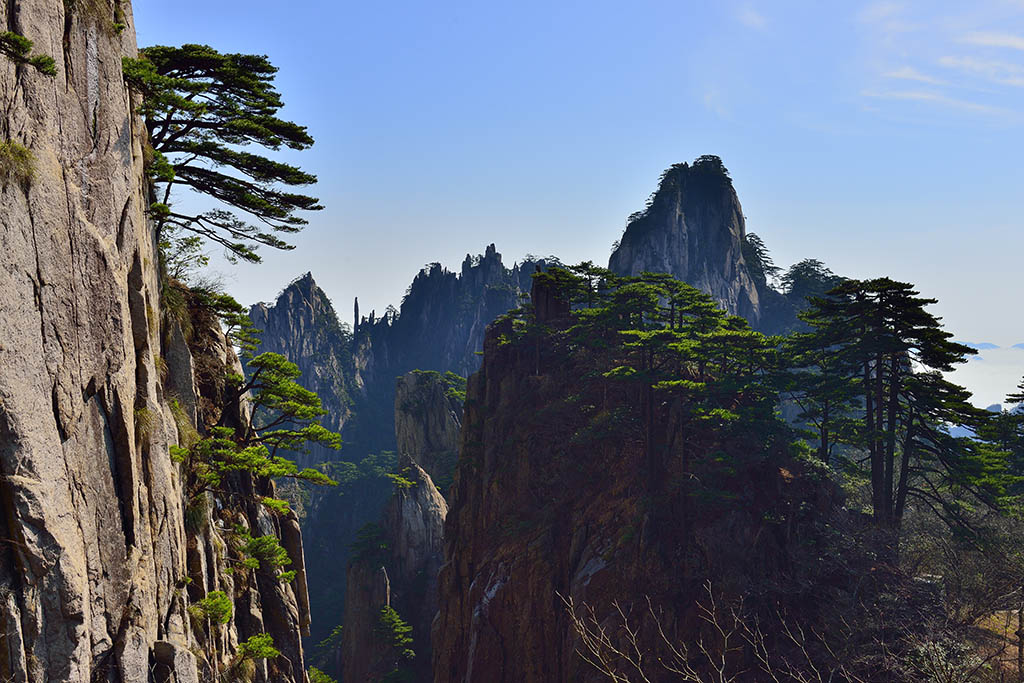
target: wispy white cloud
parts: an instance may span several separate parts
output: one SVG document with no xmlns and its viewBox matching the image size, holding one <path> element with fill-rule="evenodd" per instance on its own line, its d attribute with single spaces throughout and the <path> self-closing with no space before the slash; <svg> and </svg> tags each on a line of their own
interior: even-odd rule
<svg viewBox="0 0 1024 683">
<path fill-rule="evenodd" d="M 878 23 L 893 19 L 899 15 L 904 9 L 904 3 L 887 1 L 879 1 L 871 3 L 861 10 L 858 16 L 859 20 L 866 23 Z"/>
<path fill-rule="evenodd" d="M 871 27 L 889 40 L 893 40 L 899 35 L 916 31 L 922 28 L 921 23 L 909 17 L 907 3 L 899 2 L 882 1 L 872 3 L 859 12 L 857 19 L 863 24 Z"/>
<path fill-rule="evenodd" d="M 1024 61 L 1016 58 L 1024 49 L 1024 19 L 1019 8 L 1011 6 L 1011 0 L 980 0 L 974 3 L 936 2 L 929 0 L 876 0 L 853 15 L 864 41 L 863 78 L 860 88 L 861 97 L 892 116 L 896 101 L 915 102 L 931 106 L 937 111 L 971 113 L 1015 125 L 1024 123 L 1020 88 L 1024 88 Z M 1012 0 L 1023 7 L 1024 0 Z"/>
<path fill-rule="evenodd" d="M 861 94 L 869 98 L 912 101 L 934 104 L 948 108 L 971 112 L 998 115 L 1005 115 L 1011 113 L 1002 108 L 948 96 L 940 92 L 920 90 L 881 91 L 865 90 Z"/>
<path fill-rule="evenodd" d="M 763 14 L 759 13 L 751 4 L 745 4 L 737 10 L 736 18 L 744 25 L 750 28 L 760 30 L 766 29 L 767 21 Z"/>
<path fill-rule="evenodd" d="M 979 46 L 988 47 L 1006 48 L 1024 51 L 1024 37 L 1015 34 L 999 32 L 976 31 L 968 33 L 962 38 L 960 42 Z"/>
<path fill-rule="evenodd" d="M 967 74 L 980 77 L 992 83 L 1020 87 L 1024 87 L 1024 66 L 1003 62 L 981 59 L 970 56 L 944 56 L 937 61 L 942 66 L 960 71 Z"/>
<path fill-rule="evenodd" d="M 884 78 L 903 80 L 908 80 L 933 85 L 945 85 L 945 82 L 937 78 L 925 74 L 910 66 L 904 66 L 882 74 Z"/>
</svg>

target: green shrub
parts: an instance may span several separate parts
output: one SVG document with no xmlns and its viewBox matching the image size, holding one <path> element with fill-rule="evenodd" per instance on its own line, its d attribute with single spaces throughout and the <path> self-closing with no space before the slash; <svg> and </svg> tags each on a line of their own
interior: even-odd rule
<svg viewBox="0 0 1024 683">
<path fill-rule="evenodd" d="M 415 657 L 415 652 L 410 648 L 413 644 L 412 629 L 391 606 L 383 606 L 380 612 L 377 626 L 375 630 L 378 637 L 382 638 L 390 650 L 391 670 L 380 680 L 396 683 L 412 680 L 411 673 L 405 665 Z"/>
<path fill-rule="evenodd" d="M 381 608 L 377 629 L 377 633 L 385 638 L 386 642 L 399 653 L 402 658 L 411 659 L 416 655 L 409 647 L 413 642 L 411 635 L 412 629 L 391 606 L 387 605 Z"/>
<path fill-rule="evenodd" d="M 356 532 L 356 539 L 350 546 L 351 558 L 353 562 L 364 561 L 373 564 L 383 564 L 387 559 L 388 544 L 385 538 L 383 529 L 375 523 L 367 523 Z"/>
<path fill-rule="evenodd" d="M 40 54 L 30 55 L 34 43 L 27 38 L 11 31 L 0 32 L 0 53 L 6 56 L 17 63 L 30 65 L 41 73 L 52 77 L 56 75 L 56 64 L 51 56 Z"/>
<path fill-rule="evenodd" d="M 398 490 L 407 491 L 416 485 L 416 482 L 407 478 L 403 475 L 408 473 L 410 469 L 405 469 L 401 474 L 395 473 L 386 473 L 385 476 L 389 478 Z"/>
<path fill-rule="evenodd" d="M 288 513 L 290 509 L 290 505 L 287 500 L 264 496 L 260 496 L 260 502 L 269 509 L 276 513 L 284 515 Z"/>
<path fill-rule="evenodd" d="M 181 405 L 177 399 L 171 399 L 169 403 L 170 409 L 177 428 L 179 444 L 186 449 L 194 445 L 200 438 L 199 434 Z"/>
<path fill-rule="evenodd" d="M 264 569 L 273 572 L 282 583 L 291 583 L 297 574 L 295 570 L 283 571 L 283 567 L 293 563 L 286 550 L 275 535 L 268 535 L 253 537 L 243 528 L 239 527 L 235 530 L 242 542 L 240 552 L 247 557 L 241 562 L 243 566 L 249 569 Z"/>
<path fill-rule="evenodd" d="M 141 442 L 147 439 L 152 432 L 155 420 L 152 411 L 147 407 L 143 406 L 135 409 L 134 414 L 135 429 L 136 439 Z"/>
<path fill-rule="evenodd" d="M 243 659 L 270 659 L 278 657 L 281 654 L 279 650 L 275 648 L 272 636 L 267 633 L 260 633 L 249 638 L 245 641 L 239 644 L 238 651 L 239 656 Z"/>
<path fill-rule="evenodd" d="M 460 404 L 465 403 L 466 397 L 467 379 L 451 371 L 447 371 L 442 377 L 442 382 L 445 388 L 445 393 L 447 398 L 458 401 Z"/>
<path fill-rule="evenodd" d="M 0 180 L 12 178 L 21 182 L 27 182 L 31 180 L 34 174 L 35 166 L 34 156 L 28 148 L 16 142 L 0 142 Z"/>
<path fill-rule="evenodd" d="M 223 591 L 211 591 L 206 597 L 188 607 L 189 613 L 196 619 L 202 621 L 208 620 L 216 624 L 226 624 L 231 620 L 233 604 L 231 600 Z"/>
<path fill-rule="evenodd" d="M 310 683 L 338 683 L 335 679 L 329 676 L 315 667 L 309 667 L 307 672 L 309 677 Z"/>
<path fill-rule="evenodd" d="M 184 518 L 186 529 L 191 532 L 195 533 L 199 533 L 205 530 L 209 523 L 209 511 L 210 507 L 206 496 L 202 496 L 191 500 L 186 504 Z"/>
</svg>

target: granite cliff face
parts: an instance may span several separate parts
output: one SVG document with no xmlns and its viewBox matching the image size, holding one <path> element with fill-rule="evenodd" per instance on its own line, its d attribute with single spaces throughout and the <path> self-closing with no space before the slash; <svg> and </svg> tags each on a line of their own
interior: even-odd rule
<svg viewBox="0 0 1024 683">
<path fill-rule="evenodd" d="M 194 527 L 187 522 L 181 471 L 168 452 L 186 423 L 202 428 L 198 382 L 190 375 L 198 360 L 180 329 L 172 329 L 162 316 L 155 239 L 144 212 L 149 203 L 143 167 L 143 128 L 121 74 L 121 57 L 137 54 L 128 0 L 87 2 L 20 1 L 0 4 L 0 26 L 33 40 L 35 53 L 55 57 L 57 74 L 51 78 L 0 55 L 0 144 L 14 143 L 32 152 L 27 167 L 13 169 L 0 162 L 0 534 L 0 679 L 15 681 L 194 681 L 228 665 L 240 640 L 259 632 L 269 632 L 290 660 L 254 667 L 255 680 L 304 681 L 299 631 L 307 621 L 302 584 L 272 586 L 257 577 L 249 586 L 227 576 L 223 543 L 213 525 Z M 193 598 L 230 585 L 236 616 L 219 630 L 216 653 L 208 647 L 212 641 L 193 624 L 186 609 Z M 301 544 L 294 520 L 268 520 L 263 512 L 226 508 L 238 521 L 279 535 L 301 565 Z M 184 420 L 176 420 L 169 399 L 172 384 L 181 394 Z M 220 364 L 233 362 L 222 340 Z"/>
<path fill-rule="evenodd" d="M 709 294 L 728 312 L 745 317 L 756 327 L 761 315 L 761 303 L 757 286 L 747 270 L 742 251 L 745 223 L 742 209 L 727 172 L 718 157 L 701 157 L 692 164 L 676 164 L 665 172 L 646 209 L 631 216 L 625 232 L 610 257 L 609 267 L 613 272 L 624 275 L 637 275 L 645 271 L 669 274 Z"/>
<path fill-rule="evenodd" d="M 366 440 L 370 450 L 394 450 L 397 445 L 389 428 L 381 431 L 378 425 L 389 425 L 393 416 L 395 378 L 416 369 L 444 372 L 450 371 L 464 377 L 477 370 L 486 326 L 498 316 L 519 305 L 520 294 L 529 291 L 531 275 L 537 265 L 547 266 L 544 260 L 505 267 L 495 245 L 490 244 L 484 254 L 473 257 L 467 254 L 459 273 L 450 272 L 437 263 L 429 264 L 416 275 L 396 315 L 362 317 L 356 328 L 353 354 L 358 380 L 365 389 L 365 400 L 356 410 L 361 420 L 389 439 Z"/>
<path fill-rule="evenodd" d="M 464 398 L 464 385 L 459 378 L 446 377 L 434 372 L 414 371 L 398 378 L 395 391 L 395 429 L 399 454 L 410 458 L 428 473 L 441 491 L 446 491 L 452 480 L 457 459 Z"/>
<path fill-rule="evenodd" d="M 393 418 L 401 455 L 396 467 L 401 476 L 387 489 L 392 491 L 380 515 L 354 533 L 354 549 L 346 573 L 342 640 L 336 656 L 325 658 L 324 667 L 333 665 L 346 681 L 374 681 L 398 667 L 418 681 L 431 681 L 430 627 L 437 610 L 437 575 L 443 559 L 443 526 L 448 504 L 435 485 L 431 473 L 451 481 L 457 454 L 464 384 L 435 372 L 415 371 L 398 378 Z M 383 607 L 392 607 L 412 628 L 412 649 L 417 655 L 410 661 L 396 658 L 388 638 L 381 633 L 380 618 Z"/>
<path fill-rule="evenodd" d="M 414 370 L 467 374 L 479 367 L 479 351 L 487 323 L 519 304 L 520 293 L 529 291 L 531 275 L 543 260 L 506 268 L 492 243 L 481 256 L 467 255 L 458 274 L 430 263 L 413 280 L 399 310 L 379 316 L 374 311 L 360 316 L 351 334 L 338 322 L 332 306 L 309 273 L 290 284 L 273 305 L 257 304 L 249 314 L 256 327 L 264 330 L 259 351 L 278 351 L 288 356 L 304 372 L 300 381 L 318 394 L 331 414 L 324 425 L 341 432 L 344 443 L 340 451 L 314 450 L 304 462 L 319 463 L 349 482 L 335 489 L 311 491 L 301 521 L 306 547 L 314 621 L 312 641 L 323 640 L 340 620 L 345 606 L 345 583 L 334 580 L 336 568 L 347 563 L 349 548 L 362 525 L 379 520 L 392 487 L 377 469 L 387 453 L 409 454 L 434 477 L 442 491 L 450 484 L 456 449 L 452 439 L 458 433 L 459 401 L 444 397 L 448 389 L 443 382 L 405 376 Z M 430 413 L 402 419 L 410 413 L 395 409 L 400 402 L 425 406 Z"/>
<path fill-rule="evenodd" d="M 277 497 L 273 481 L 237 472 L 226 482 L 227 492 L 183 501 L 187 572 L 177 582 L 179 601 L 192 609 L 186 609 L 192 632 L 192 651 L 199 653 L 200 680 L 210 680 L 218 674 L 236 679 L 250 677 L 253 681 L 299 683 L 305 680 L 304 656 L 301 637 L 309 633 L 310 615 L 302 538 L 296 513 L 274 514 L 258 501 L 260 497 Z M 249 404 L 233 399 L 224 381 L 225 371 L 240 375 L 244 369 L 217 322 L 200 308 L 192 307 L 186 349 L 175 352 L 189 351 L 194 368 L 192 390 L 178 381 L 167 392 L 178 438 L 188 439 L 189 423 L 174 406 L 198 404 L 196 427 L 204 435 L 215 425 L 238 427 L 245 423 Z M 241 569 L 249 556 L 243 551 L 243 533 L 253 537 L 274 536 L 287 553 L 295 578 L 287 583 L 280 580 L 272 568 L 264 566 L 251 571 Z M 222 625 L 197 617 L 194 606 L 218 590 L 233 600 L 230 618 Z M 268 633 L 282 656 L 267 660 L 241 661 L 237 655 L 238 645 L 248 638 Z"/>
</svg>

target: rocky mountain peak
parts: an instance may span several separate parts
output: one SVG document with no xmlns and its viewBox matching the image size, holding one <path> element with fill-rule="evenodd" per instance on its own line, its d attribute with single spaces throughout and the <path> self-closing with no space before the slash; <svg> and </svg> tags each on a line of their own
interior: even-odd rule
<svg viewBox="0 0 1024 683">
<path fill-rule="evenodd" d="M 333 431 L 341 432 L 350 416 L 348 396 L 359 390 L 349 350 L 352 334 L 340 321 L 329 299 L 316 283 L 311 273 L 307 272 L 290 283 L 281 293 L 273 304 L 259 303 L 250 308 L 250 317 L 256 329 L 260 330 L 261 343 L 258 352 L 273 352 L 283 355 L 300 368 L 302 385 L 319 395 L 327 412 L 323 424 Z M 321 447 L 313 447 L 309 454 L 300 454 L 299 459 L 302 466 L 333 459 L 332 453 Z"/>
<path fill-rule="evenodd" d="M 637 275 L 644 271 L 668 273 L 710 294 L 730 313 L 741 315 L 756 324 L 761 314 L 758 287 L 748 272 L 742 253 L 745 225 L 742 209 L 727 170 L 718 157 L 708 155 L 699 158 L 691 164 L 676 164 L 666 170 L 645 209 L 630 216 L 625 232 L 609 259 L 609 269 L 623 275 Z"/>
</svg>

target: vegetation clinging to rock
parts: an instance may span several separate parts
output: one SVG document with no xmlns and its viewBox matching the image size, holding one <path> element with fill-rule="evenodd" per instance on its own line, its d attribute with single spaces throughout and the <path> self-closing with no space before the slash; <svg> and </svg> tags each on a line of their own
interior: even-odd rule
<svg viewBox="0 0 1024 683">
<path fill-rule="evenodd" d="M 56 75 L 56 65 L 53 58 L 44 54 L 32 54 L 33 42 L 27 38 L 11 31 L 0 32 L 0 54 L 4 55 L 19 64 L 26 64 L 35 68 L 38 72 L 51 77 Z"/>
<path fill-rule="evenodd" d="M 35 160 L 31 151 L 22 144 L 12 141 L 0 142 L 0 180 L 11 178 L 21 182 L 27 182 L 32 179 L 35 171 Z"/>
</svg>

